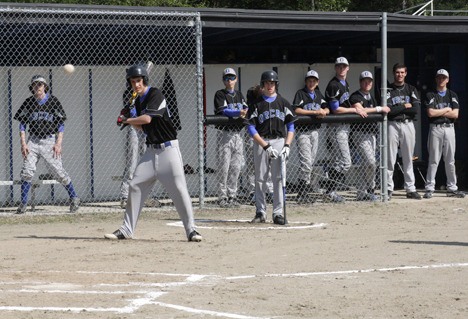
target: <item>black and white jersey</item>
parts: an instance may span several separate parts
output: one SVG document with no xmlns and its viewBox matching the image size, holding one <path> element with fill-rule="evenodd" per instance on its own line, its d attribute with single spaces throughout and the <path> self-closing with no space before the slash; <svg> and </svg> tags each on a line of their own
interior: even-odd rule
<svg viewBox="0 0 468 319">
<path fill-rule="evenodd" d="M 299 108 L 310 111 L 316 111 L 321 109 L 325 109 L 328 107 L 324 97 L 318 87 L 310 94 L 309 90 L 305 87 L 296 92 L 293 102 L 293 106 L 295 109 Z M 308 129 L 315 129 L 320 128 L 320 124 L 311 124 L 301 127 Z"/>
<path fill-rule="evenodd" d="M 214 109 L 215 115 L 223 115 L 234 118 L 235 117 L 239 117 L 240 111 L 247 108 L 247 104 L 244 97 L 240 91 L 234 90 L 232 93 L 225 89 L 216 91 L 214 99 Z M 217 129 L 228 130 L 239 130 L 243 128 L 241 124 L 240 126 L 232 126 L 226 127 L 220 126 L 216 126 Z"/>
<path fill-rule="evenodd" d="M 137 97 L 135 104 L 137 116 L 148 114 L 152 119 L 149 124 L 142 125 L 143 130 L 147 136 L 146 137 L 146 144 L 160 144 L 177 138 L 177 132 L 174 127 L 171 119 L 171 115 L 167 107 L 165 98 L 160 90 L 156 88 L 150 87 L 146 94 L 142 97 Z"/>
<path fill-rule="evenodd" d="M 435 90 L 427 93 L 426 98 L 426 103 L 425 101 L 426 108 L 439 109 L 448 108 L 455 109 L 459 109 L 459 103 L 457 94 L 453 91 L 448 89 L 444 92 L 439 92 Z M 429 123 L 433 124 L 454 123 L 455 119 L 444 117 L 446 116 L 441 116 L 437 117 L 429 117 Z"/>
<path fill-rule="evenodd" d="M 58 133 L 59 127 L 63 124 L 66 119 L 66 114 L 59 100 L 55 96 L 47 94 L 45 99 L 40 104 L 34 96 L 32 96 L 26 99 L 20 107 L 14 116 L 14 119 L 25 125 L 27 124 L 30 135 L 42 138 Z"/>
<path fill-rule="evenodd" d="M 353 105 L 359 103 L 365 108 L 376 108 L 377 104 L 375 97 L 370 93 L 366 94 L 358 90 L 351 94 L 349 99 L 350 105 Z M 351 128 L 357 130 L 362 130 L 366 132 L 376 132 L 378 125 L 377 123 L 361 123 L 359 124 L 352 124 Z"/>
<path fill-rule="evenodd" d="M 331 111 L 335 112 L 338 107 L 343 107 L 350 108 L 349 101 L 348 101 L 350 96 L 349 89 L 349 85 L 346 80 L 340 81 L 337 77 L 333 77 L 335 78 L 331 79 L 327 86 L 325 93 L 326 100 L 328 104 Z"/>
<path fill-rule="evenodd" d="M 296 116 L 294 110 L 292 110 L 290 103 L 280 95 L 278 94 L 275 99 L 262 96 L 253 101 L 249 108 L 245 123 L 248 125 L 254 125 L 259 135 L 263 138 L 273 139 L 276 138 L 286 138 L 286 130 L 285 125 L 296 120 Z"/>
<path fill-rule="evenodd" d="M 421 103 L 418 92 L 415 87 L 409 84 L 405 83 L 401 86 L 398 86 L 393 83 L 389 87 L 389 91 L 387 94 L 387 105 L 390 109 L 390 112 L 388 114 L 388 120 L 393 121 L 400 121 L 408 119 L 411 120 L 415 120 L 417 114 Z M 404 103 L 411 103 L 413 107 L 409 108 L 405 108 Z"/>
</svg>

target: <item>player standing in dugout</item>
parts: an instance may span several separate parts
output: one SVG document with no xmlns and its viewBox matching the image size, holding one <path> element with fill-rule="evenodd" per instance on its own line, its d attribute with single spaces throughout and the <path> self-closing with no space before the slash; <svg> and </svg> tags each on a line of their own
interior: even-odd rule
<svg viewBox="0 0 468 319">
<path fill-rule="evenodd" d="M 191 199 L 188 192 L 179 145 L 177 138 L 177 132 L 174 126 L 166 104 L 166 100 L 161 91 L 157 88 L 149 86 L 148 72 L 144 65 L 136 64 L 127 69 L 126 79 L 138 96 L 135 102 L 137 117 L 129 119 L 120 114 L 118 122 L 131 125 L 138 129 L 143 129 L 146 135 L 147 149 L 139 162 L 129 186 L 129 195 L 125 213 L 123 225 L 117 230 L 110 234 L 104 234 L 105 239 L 120 240 L 133 238 L 138 219 L 142 210 L 144 203 L 156 181 L 159 180 L 172 200 L 183 223 L 188 241 L 200 242 L 203 237 L 196 231 L 195 226 Z"/>
</svg>

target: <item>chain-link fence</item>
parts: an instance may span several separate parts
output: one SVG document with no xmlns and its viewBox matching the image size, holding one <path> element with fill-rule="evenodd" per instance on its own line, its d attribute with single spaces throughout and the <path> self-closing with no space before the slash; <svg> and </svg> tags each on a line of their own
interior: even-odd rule
<svg viewBox="0 0 468 319">
<path fill-rule="evenodd" d="M 69 200 L 79 196 L 83 207 L 94 207 L 95 211 L 120 209 L 120 200 L 125 197 L 125 179 L 130 178 L 135 163 L 144 145 L 141 141 L 142 136 L 127 127 L 121 130 L 116 125 L 117 117 L 125 102 L 126 81 L 125 76 L 126 70 L 131 64 L 153 62 L 149 77 L 150 85 L 159 87 L 165 95 L 178 132 L 190 195 L 196 199 L 200 194 L 198 169 L 199 161 L 198 138 L 200 129 L 201 91 L 201 25 L 198 13 L 82 10 L 13 8 L 0 6 L 0 36 L 2 47 L 0 54 L 0 82 L 3 89 L 0 93 L 4 117 L 0 119 L 2 141 L 0 147 L 0 205 L 9 213 L 27 201 L 27 208 L 68 211 Z M 147 204 L 151 206 L 171 204 L 163 188 L 157 182 Z M 76 71 L 67 74 L 63 67 L 66 63 L 74 65 Z M 62 154 L 60 153 L 57 130 L 63 131 Z M 32 97 L 42 89 L 47 97 Z M 19 134 L 23 129 L 25 137 L 23 142 Z"/>
</svg>

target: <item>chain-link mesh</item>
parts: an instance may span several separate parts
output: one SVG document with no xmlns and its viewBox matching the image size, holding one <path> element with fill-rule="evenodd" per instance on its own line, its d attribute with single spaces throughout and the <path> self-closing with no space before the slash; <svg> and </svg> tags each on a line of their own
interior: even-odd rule
<svg viewBox="0 0 468 319">
<path fill-rule="evenodd" d="M 149 85 L 159 87 L 165 95 L 177 129 L 190 195 L 195 198 L 200 192 L 197 170 L 199 161 L 198 142 L 198 125 L 196 120 L 200 102 L 201 38 L 199 13 L 159 12 L 91 11 L 52 9 L 42 10 L 0 7 L 0 35 L 2 46 L 0 54 L 0 81 L 4 89 L 0 95 L 5 116 L 1 119 L 0 172 L 0 202 L 2 207 L 21 206 L 27 199 L 27 209 L 39 205 L 47 210 L 68 211 L 71 198 L 80 197 L 82 206 L 93 207 L 98 211 L 120 209 L 120 200 L 126 196 L 123 180 L 131 178 L 133 168 L 144 146 L 144 137 L 128 127 L 121 130 L 116 125 L 117 115 L 126 102 L 126 70 L 131 64 L 153 62 L 149 77 Z M 162 186 L 158 182 L 151 193 L 150 207 L 170 202 Z M 62 153 L 61 157 L 56 134 L 63 129 Z M 42 89 L 48 93 L 48 98 L 33 98 L 33 94 Z M 67 73 L 62 66 L 69 63 L 76 67 L 73 73 Z M 26 147 L 21 145 L 19 130 L 25 130 Z M 76 204 L 72 199 L 70 210 Z M 28 154 L 24 160 L 22 153 Z"/>
<path fill-rule="evenodd" d="M 371 202 L 380 200 L 381 185 L 380 183 L 382 170 L 380 163 L 380 154 L 381 148 L 380 137 L 382 124 L 380 116 L 374 116 L 374 122 L 364 123 L 326 123 L 312 129 L 309 124 L 297 124 L 294 139 L 287 164 L 287 201 L 296 204 L 309 204 L 326 202 L 361 201 Z M 244 158 L 237 186 L 237 199 L 242 204 L 255 205 L 254 173 L 252 147 L 253 140 L 243 128 L 239 133 L 243 138 L 243 152 Z M 223 133 L 213 125 L 208 125 L 208 135 L 211 139 L 206 144 L 213 146 L 207 149 L 207 166 L 205 170 L 213 174 L 213 178 L 208 178 L 206 183 L 207 193 L 215 198 L 219 195 L 219 182 L 225 173 L 217 172 L 212 167 L 219 169 L 227 163 L 217 160 L 218 146 L 224 144 L 221 140 Z M 273 196 L 273 186 L 268 181 L 266 193 L 267 202 L 272 202 Z M 215 123 L 219 117 L 213 117 L 209 123 Z M 213 205 L 219 205 L 219 201 L 214 201 Z M 333 117 L 339 122 L 339 115 Z"/>
</svg>

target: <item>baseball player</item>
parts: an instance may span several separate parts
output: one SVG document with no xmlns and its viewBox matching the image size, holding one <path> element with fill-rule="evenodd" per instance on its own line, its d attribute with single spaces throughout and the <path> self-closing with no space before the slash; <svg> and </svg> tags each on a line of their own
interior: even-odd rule
<svg viewBox="0 0 468 319">
<path fill-rule="evenodd" d="M 389 91 L 387 94 L 387 104 L 390 108 L 388 115 L 388 198 L 391 199 L 394 188 L 393 175 L 399 147 L 402 159 L 406 197 L 410 199 L 421 199 L 421 195 L 416 191 L 413 167 L 413 154 L 416 141 L 416 135 L 414 121 L 421 103 L 418 92 L 414 86 L 404 82 L 407 75 L 407 67 L 403 64 L 398 63 L 393 66 L 394 81 L 389 87 Z"/>
<path fill-rule="evenodd" d="M 113 233 L 104 235 L 106 239 L 121 240 L 133 238 L 139 216 L 145 201 L 157 179 L 161 182 L 175 206 L 183 223 L 188 241 L 201 241 L 202 237 L 195 229 L 192 204 L 187 188 L 179 145 L 177 138 L 177 132 L 172 123 L 164 97 L 158 88 L 148 86 L 148 73 L 144 65 L 136 64 L 127 69 L 126 78 L 131 85 L 134 92 L 138 94 L 135 104 L 137 117 L 128 119 L 121 114 L 120 118 L 123 123 L 131 125 L 145 132 L 147 149 L 139 162 L 129 186 L 129 195 L 123 225 Z"/>
<path fill-rule="evenodd" d="M 297 203 L 302 204 L 312 203 L 315 201 L 309 194 L 311 186 L 311 175 L 318 149 L 319 137 L 319 129 L 322 124 L 310 124 L 302 128 L 301 132 L 296 135 L 296 139 L 299 150 L 300 171 L 301 175 L 298 180 L 298 186 Z M 329 114 L 329 110 L 326 101 L 318 87 L 319 81 L 319 74 L 313 70 L 309 70 L 305 76 L 305 86 L 296 92 L 293 102 L 294 110 L 297 115 L 301 115 L 310 116 L 318 118 L 323 118 Z"/>
<path fill-rule="evenodd" d="M 283 197 L 281 175 L 282 158 L 286 159 L 289 157 L 290 145 L 294 136 L 294 128 L 295 114 L 291 107 L 290 103 L 277 93 L 277 88 L 279 80 L 276 71 L 269 70 L 262 73 L 260 83 L 264 93 L 249 106 L 246 122 L 249 134 L 253 137 L 254 143 L 255 186 L 256 214 L 252 222 L 255 223 L 264 223 L 266 220 L 266 205 L 265 201 L 266 183 L 270 169 L 273 186 L 273 223 L 281 225 L 287 224 L 283 214 Z"/>
<path fill-rule="evenodd" d="M 435 189 L 435 177 L 441 156 L 443 156 L 445 165 L 445 171 L 447 179 L 447 196 L 461 198 L 465 197 L 465 193 L 458 190 L 455 163 L 455 146 L 456 148 L 454 122 L 458 118 L 459 112 L 459 105 L 457 93 L 447 88 L 449 80 L 449 74 L 444 68 L 437 71 L 435 79 L 436 83 L 436 90 L 427 93 L 426 100 L 426 106 L 430 124 L 428 140 L 429 163 L 427 172 L 424 198 L 431 198 Z"/>
<path fill-rule="evenodd" d="M 327 185 L 326 193 L 331 201 L 336 202 L 344 202 L 344 198 L 336 192 L 337 184 L 345 184 L 345 173 L 351 168 L 351 158 L 349 144 L 350 125 L 346 123 L 334 123 L 328 125 L 333 131 L 332 149 L 336 157 L 335 162 L 330 168 L 328 172 L 330 180 Z M 350 94 L 349 89 L 349 85 L 346 79 L 349 68 L 348 60 L 344 57 L 338 57 L 335 62 L 335 77 L 331 79 L 327 86 L 325 94 L 327 102 L 331 112 L 335 114 L 357 113 L 364 117 L 368 116 L 360 107 L 356 108 L 351 107 L 349 100 Z"/>
<path fill-rule="evenodd" d="M 375 194 L 376 155 L 376 135 L 378 131 L 378 123 L 367 123 L 365 124 L 354 124 L 350 126 L 353 132 L 353 138 L 356 146 L 358 146 L 365 169 L 364 177 L 360 184 L 357 193 L 357 200 L 362 201 L 376 201 L 380 199 Z M 351 95 L 349 100 L 351 105 L 357 109 L 362 109 L 366 114 L 373 113 L 387 113 L 391 110 L 386 106 L 378 106 L 375 98 L 371 92 L 373 84 L 373 74 L 369 71 L 363 71 L 359 76 L 360 89 L 355 92 Z"/>
<path fill-rule="evenodd" d="M 20 131 L 21 151 L 24 159 L 21 174 L 21 202 L 15 214 L 24 214 L 27 208 L 28 196 L 32 180 L 36 171 L 36 166 L 39 159 L 43 158 L 49 171 L 51 172 L 55 179 L 63 185 L 67 191 L 70 199 L 70 213 L 76 212 L 79 208 L 80 200 L 77 195 L 71 180 L 68 174 L 63 167 L 61 158 L 62 152 L 62 143 L 64 132 L 64 123 L 66 119 L 66 114 L 60 102 L 56 97 L 49 93 L 49 87 L 44 77 L 40 75 L 36 75 L 32 77 L 29 89 L 33 95 L 25 100 L 13 117 L 20 122 L 19 127 Z M 29 133 L 28 141 L 26 143 L 26 129 Z"/>
<path fill-rule="evenodd" d="M 218 126 L 218 167 L 219 189 L 220 193 L 218 202 L 221 207 L 235 207 L 239 206 L 237 199 L 238 180 L 243 162 L 243 150 L 244 146 L 242 132 L 243 126 L 234 126 L 228 127 Z M 222 78 L 225 88 L 216 92 L 214 99 L 214 111 L 216 115 L 223 115 L 232 118 L 240 117 L 245 118 L 248 108 L 243 95 L 240 91 L 235 90 L 235 86 L 237 82 L 237 76 L 235 70 L 231 68 L 223 69 Z"/>
</svg>

